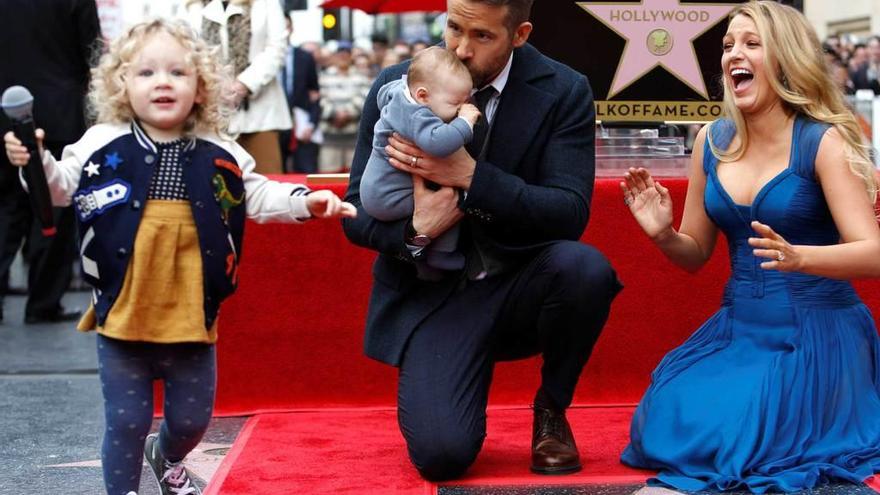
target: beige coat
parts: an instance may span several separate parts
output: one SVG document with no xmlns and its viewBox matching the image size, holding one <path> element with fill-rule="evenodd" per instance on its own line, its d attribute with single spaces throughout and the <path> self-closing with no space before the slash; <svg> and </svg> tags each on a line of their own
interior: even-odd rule
<svg viewBox="0 0 880 495">
<path fill-rule="evenodd" d="M 248 110 L 240 109 L 230 122 L 230 133 L 248 133 L 272 130 L 290 130 L 292 125 L 285 94 L 277 76 L 283 64 L 288 43 L 283 11 L 278 0 L 252 0 L 251 5 L 251 37 L 249 51 L 249 59 L 251 64 L 236 78 L 251 90 Z M 233 2 L 224 10 L 221 0 L 213 0 L 205 6 L 199 1 L 190 2 L 183 13 L 187 21 L 197 30 L 201 30 L 202 18 L 219 23 L 223 28 L 231 15 L 241 12 L 241 8 Z M 225 29 L 221 29 L 221 49 L 224 56 L 228 55 L 228 40 Z"/>
</svg>

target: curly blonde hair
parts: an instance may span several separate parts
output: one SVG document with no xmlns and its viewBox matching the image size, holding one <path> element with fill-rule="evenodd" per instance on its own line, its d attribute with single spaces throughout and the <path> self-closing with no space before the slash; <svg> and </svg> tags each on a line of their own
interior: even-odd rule
<svg viewBox="0 0 880 495">
<path fill-rule="evenodd" d="M 834 82 L 816 32 L 801 13 L 792 7 L 765 0 L 753 0 L 733 10 L 729 18 L 743 15 L 753 19 L 764 47 L 764 66 L 778 69 L 768 79 L 772 88 L 788 110 L 805 115 L 813 120 L 830 124 L 839 132 L 845 142 L 845 152 L 850 170 L 864 182 L 867 193 L 872 202 L 876 201 L 878 189 L 874 166 L 870 158 L 869 147 L 863 144 L 861 129 L 854 115 L 846 103 L 843 93 Z M 740 158 L 746 150 L 749 140 L 743 115 L 734 103 L 733 93 L 726 78 L 723 78 L 724 92 L 723 106 L 725 115 L 734 122 L 740 141 L 738 147 L 726 151 L 717 149 L 708 133 L 711 150 L 721 161 L 734 161 Z"/>
<path fill-rule="evenodd" d="M 184 131 L 188 134 L 196 132 L 212 132 L 226 137 L 228 124 L 233 111 L 230 95 L 231 70 L 220 63 L 219 48 L 211 48 L 183 21 L 155 20 L 133 26 L 111 44 L 108 50 L 101 58 L 98 66 L 92 70 L 89 96 L 92 114 L 98 123 L 126 123 L 136 118 L 126 88 L 125 77 L 131 63 L 148 38 L 157 33 L 164 32 L 175 38 L 187 51 L 186 60 L 188 65 L 196 69 L 201 103 L 195 103 L 185 123 Z"/>
</svg>

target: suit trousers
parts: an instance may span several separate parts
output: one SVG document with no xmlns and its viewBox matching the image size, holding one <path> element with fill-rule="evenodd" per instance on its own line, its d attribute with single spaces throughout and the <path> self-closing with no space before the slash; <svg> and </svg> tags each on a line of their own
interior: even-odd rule
<svg viewBox="0 0 880 495">
<path fill-rule="evenodd" d="M 290 140 L 292 131 L 281 131 L 279 134 L 279 143 L 281 151 L 283 170 L 284 173 L 298 173 L 313 174 L 318 172 L 318 160 L 320 149 L 320 145 L 313 142 L 298 142 L 296 147 L 292 152 L 289 148 Z"/>
<path fill-rule="evenodd" d="M 486 430 L 486 405 L 495 362 L 543 354 L 541 389 L 560 408 L 569 407 L 581 372 L 591 353 L 609 313 L 611 302 L 622 287 L 607 259 L 596 248 L 574 241 L 559 241 L 546 246 L 527 264 L 516 271 L 477 281 L 465 280 L 443 305 L 419 325 L 408 342 L 399 370 L 398 395 L 398 419 L 412 462 L 425 479 L 437 481 L 457 478 L 472 464 L 481 448 Z"/>
<path fill-rule="evenodd" d="M 24 314 L 29 316 L 52 317 L 62 309 L 60 302 L 72 279 L 72 265 L 76 257 L 76 228 L 73 207 L 53 208 L 56 234 L 48 238 L 42 235 L 41 226 L 31 210 L 28 196 L 20 184 L 18 168 L 9 164 L 4 154 L 0 164 L 0 191 L 0 279 L 5 293 L 10 267 L 18 250 L 25 240 L 24 257 L 28 265 L 28 298 Z M 60 157 L 65 143 L 46 142 L 46 147 L 54 156 Z"/>
</svg>

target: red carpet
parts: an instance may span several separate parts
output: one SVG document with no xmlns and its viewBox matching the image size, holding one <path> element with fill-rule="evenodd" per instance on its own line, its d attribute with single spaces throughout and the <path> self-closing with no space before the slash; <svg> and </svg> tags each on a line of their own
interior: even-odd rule
<svg viewBox="0 0 880 495">
<path fill-rule="evenodd" d="M 364 409 L 258 415 L 250 419 L 204 495 L 252 495 L 276 493 L 386 495 L 426 495 L 434 492 L 434 485 L 422 480 L 408 460 L 404 442 L 398 430 L 395 411 L 384 409 Z M 626 445 L 632 407 L 597 408 L 573 408 L 568 414 L 584 460 L 585 469 L 574 475 L 559 477 L 536 476 L 528 471 L 531 424 L 531 409 L 490 409 L 487 435 L 482 452 L 467 476 L 454 485 L 533 484 L 586 484 L 604 482 L 641 482 L 652 473 L 627 468 L 618 462 L 618 456 Z"/>
</svg>

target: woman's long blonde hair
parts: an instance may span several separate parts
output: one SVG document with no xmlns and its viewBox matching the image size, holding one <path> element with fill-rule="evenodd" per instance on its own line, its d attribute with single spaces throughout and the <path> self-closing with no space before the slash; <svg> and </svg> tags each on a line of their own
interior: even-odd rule
<svg viewBox="0 0 880 495">
<path fill-rule="evenodd" d="M 160 32 L 167 33 L 176 39 L 187 51 L 187 64 L 196 69 L 199 90 L 202 97 L 201 102 L 194 105 L 185 125 L 185 132 L 212 132 L 226 137 L 228 123 L 233 111 L 229 92 L 231 77 L 230 71 L 219 62 L 218 48 L 209 48 L 187 24 L 178 21 L 154 20 L 133 26 L 111 44 L 108 51 L 102 56 L 97 67 L 93 69 L 89 95 L 91 110 L 98 123 L 126 123 L 136 118 L 126 89 L 125 78 L 130 64 L 149 37 Z"/>
<path fill-rule="evenodd" d="M 873 203 L 876 199 L 878 187 L 874 167 L 871 161 L 868 147 L 862 144 L 862 133 L 856 119 L 846 103 L 842 92 L 834 82 L 815 31 L 802 14 L 792 7 L 765 0 L 753 0 L 734 9 L 729 18 L 744 15 L 753 19 L 764 47 L 764 67 L 777 69 L 776 73 L 769 72 L 768 78 L 770 85 L 789 110 L 807 116 L 811 119 L 833 125 L 845 141 L 845 152 L 850 170 L 864 181 L 867 192 Z M 749 139 L 743 115 L 734 103 L 732 88 L 729 87 L 728 78 L 723 77 L 724 93 L 723 107 L 725 115 L 734 122 L 739 139 L 739 145 L 729 150 L 717 150 L 708 132 L 710 149 L 722 161 L 735 161 L 742 157 L 748 145 Z"/>
</svg>

